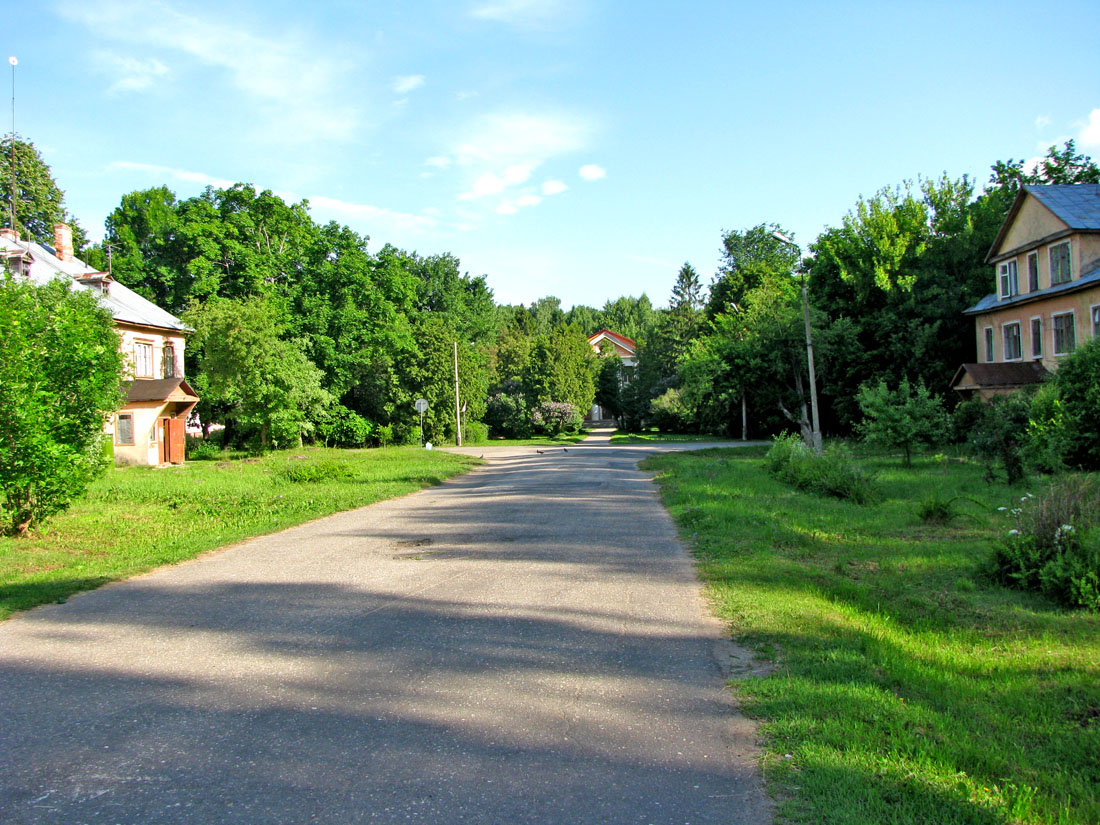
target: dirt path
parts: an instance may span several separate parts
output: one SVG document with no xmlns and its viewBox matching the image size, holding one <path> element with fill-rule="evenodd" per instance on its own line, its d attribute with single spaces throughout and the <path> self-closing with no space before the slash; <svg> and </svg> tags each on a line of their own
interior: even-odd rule
<svg viewBox="0 0 1100 825">
<path fill-rule="evenodd" d="M 614 448 L 596 442 L 568 449 L 490 448 L 487 466 L 431 490 L 314 522 L 30 612 L 0 625 L 0 820 L 9 823 L 635 823 L 767 823 L 771 814 L 754 769 L 753 727 L 731 707 L 718 660 L 729 655 L 718 623 L 707 617 L 692 568 L 648 478 L 634 467 L 644 448 Z"/>
</svg>

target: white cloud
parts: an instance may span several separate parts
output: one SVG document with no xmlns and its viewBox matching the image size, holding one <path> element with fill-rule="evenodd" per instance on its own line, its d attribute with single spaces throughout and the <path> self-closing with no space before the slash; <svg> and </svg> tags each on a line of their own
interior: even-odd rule
<svg viewBox="0 0 1100 825">
<path fill-rule="evenodd" d="M 518 213 L 518 208 L 516 204 L 509 200 L 504 200 L 497 206 L 496 211 L 498 214 L 505 215 L 510 215 Z"/>
<path fill-rule="evenodd" d="M 516 202 L 516 205 L 521 208 L 526 207 L 536 206 L 541 203 L 543 197 L 533 194 L 526 194 L 519 197 Z"/>
<path fill-rule="evenodd" d="M 1088 121 L 1082 128 L 1078 137 L 1078 142 L 1081 148 L 1100 148 L 1100 108 L 1092 110 L 1089 115 Z"/>
<path fill-rule="evenodd" d="M 96 50 L 92 55 L 94 60 L 106 71 L 119 75 L 107 90 L 111 93 L 130 91 L 142 91 L 151 87 L 156 78 L 166 75 L 169 71 L 167 66 L 156 58 L 144 61 L 129 57 L 123 57 L 104 50 Z"/>
<path fill-rule="evenodd" d="M 606 176 L 606 169 L 595 164 L 586 164 L 577 171 L 579 175 L 583 180 L 593 181 L 601 179 Z"/>
<path fill-rule="evenodd" d="M 425 84 L 426 77 L 420 73 L 416 75 L 398 76 L 394 80 L 391 86 L 392 91 L 397 94 L 405 94 L 421 87 Z"/>
<path fill-rule="evenodd" d="M 433 156 L 425 160 L 424 165 L 440 169 L 445 169 L 449 167 L 452 162 L 450 158 L 445 156 Z"/>
<path fill-rule="evenodd" d="M 536 167 L 550 157 L 581 149 L 586 144 L 590 127 L 582 118 L 561 114 L 535 114 L 515 112 L 489 115 L 480 119 L 469 128 L 452 154 L 461 165 L 492 163 L 523 163 Z"/>
<path fill-rule="evenodd" d="M 170 49 L 188 56 L 202 64 L 223 69 L 237 88 L 261 110 L 263 122 L 257 123 L 265 134 L 278 134 L 282 139 L 308 142 L 323 139 L 345 139 L 351 136 L 359 121 L 359 110 L 345 103 L 340 90 L 345 89 L 349 63 L 327 55 L 323 49 L 285 32 L 269 35 L 249 31 L 230 13 L 201 17 L 186 6 L 177 6 L 166 0 L 63 0 L 59 10 L 65 17 L 86 25 L 96 39 L 126 42 L 147 49 Z"/>
<path fill-rule="evenodd" d="M 550 196 L 562 193 L 568 190 L 569 188 L 565 183 L 559 180 L 547 180 L 542 185 L 541 190 L 543 195 Z"/>
<path fill-rule="evenodd" d="M 1052 121 L 1050 117 L 1045 115 L 1040 115 L 1036 117 L 1035 124 L 1036 128 L 1040 130 L 1050 125 Z"/>
<path fill-rule="evenodd" d="M 223 189 L 234 185 L 235 181 L 215 177 L 205 173 L 151 164 L 126 161 L 114 161 L 108 165 L 108 170 L 118 170 L 142 172 L 152 176 L 164 179 L 170 179 Z"/>
<path fill-rule="evenodd" d="M 491 172 L 483 174 L 474 181 L 470 191 L 462 193 L 458 196 L 460 200 L 470 200 L 503 192 L 506 188 L 522 184 L 528 180 L 533 170 L 528 164 L 514 164 L 504 169 L 500 175 Z"/>
<path fill-rule="evenodd" d="M 375 222 L 377 228 L 406 231 L 413 230 L 427 230 L 433 228 L 438 224 L 434 216 L 400 212 L 367 204 L 359 204 L 340 200 L 324 196 L 313 196 L 308 199 L 312 208 L 349 217 L 355 219 Z"/>
<path fill-rule="evenodd" d="M 577 3 L 566 0 L 487 0 L 472 7 L 469 12 L 472 17 L 484 20 L 489 20 L 527 29 L 544 29 L 577 19 Z"/>
</svg>

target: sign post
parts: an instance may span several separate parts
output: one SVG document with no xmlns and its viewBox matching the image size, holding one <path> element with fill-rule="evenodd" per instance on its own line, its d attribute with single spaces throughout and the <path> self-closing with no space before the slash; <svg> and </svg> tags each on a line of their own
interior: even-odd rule
<svg viewBox="0 0 1100 825">
<path fill-rule="evenodd" d="M 419 398 L 413 403 L 420 416 L 420 445 L 424 446 L 424 441 L 423 414 L 427 410 L 429 405 L 427 400 L 423 398 Z"/>
</svg>

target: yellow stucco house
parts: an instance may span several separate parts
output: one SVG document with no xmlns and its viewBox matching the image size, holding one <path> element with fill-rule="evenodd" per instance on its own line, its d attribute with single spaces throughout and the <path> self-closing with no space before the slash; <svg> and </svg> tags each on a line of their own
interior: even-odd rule
<svg viewBox="0 0 1100 825">
<path fill-rule="evenodd" d="M 96 271 L 74 256 L 70 228 L 64 224 L 55 225 L 54 248 L 21 239 L 10 229 L 0 229 L 0 256 L 10 272 L 39 284 L 60 277 L 70 279 L 73 289 L 95 289 L 101 304 L 111 312 L 120 336 L 120 347 L 127 359 L 126 401 L 107 427 L 113 440 L 115 463 L 149 465 L 184 463 L 185 421 L 199 399 L 184 377 L 185 338 L 189 330 L 179 319 L 114 280 L 106 273 Z"/>
<path fill-rule="evenodd" d="M 1039 382 L 1080 344 L 1100 335 L 1100 185 L 1090 184 L 1022 186 L 985 261 L 994 268 L 995 291 L 964 312 L 974 318 L 978 362 L 961 366 L 952 387 L 965 394 L 975 393 L 984 398 Z"/>
</svg>

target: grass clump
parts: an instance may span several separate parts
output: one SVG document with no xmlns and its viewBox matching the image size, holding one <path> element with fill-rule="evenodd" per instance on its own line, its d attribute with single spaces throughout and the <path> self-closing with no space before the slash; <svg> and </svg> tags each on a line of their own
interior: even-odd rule
<svg viewBox="0 0 1100 825">
<path fill-rule="evenodd" d="M 1007 585 L 1040 592 L 1070 607 L 1081 607 L 1100 612 L 1100 484 L 1095 477 L 1070 476 L 1055 481 L 1042 496 L 1024 495 L 1016 506 L 1007 510 L 1015 525 L 997 542 L 993 562 L 994 577 Z"/>
<path fill-rule="evenodd" d="M 876 494 L 874 477 L 861 466 L 842 445 L 831 445 L 820 455 L 815 454 L 798 436 L 788 434 L 776 437 L 766 456 L 766 465 L 769 472 L 778 479 L 798 489 L 832 497 L 851 500 L 861 504 L 871 501 Z"/>
<path fill-rule="evenodd" d="M 296 484 L 305 483 L 315 483 L 332 480 L 347 479 L 355 477 L 356 473 L 353 466 L 343 461 L 333 460 L 307 461 L 305 456 L 296 456 L 300 461 L 291 461 L 284 467 L 280 469 L 280 474 L 289 481 Z"/>
<path fill-rule="evenodd" d="M 764 744 L 762 767 L 781 822 L 826 825 L 965 823 L 976 825 L 1094 825 L 1100 818 L 1100 614 L 1066 610 L 1042 595 L 1003 587 L 988 575 L 990 544 L 1008 528 L 993 502 L 1024 497 L 1025 489 L 1001 484 L 986 489 L 978 462 L 935 463 L 915 457 L 912 469 L 882 455 L 857 460 L 878 479 L 879 496 L 869 505 L 797 491 L 766 471 L 763 448 L 659 454 L 642 463 L 657 474 L 663 498 L 697 559 L 710 602 L 742 643 L 775 662 L 773 673 L 735 682 L 739 706 L 759 721 Z M 989 498 L 952 523 L 928 523 L 917 517 L 917 503 L 935 493 L 944 501 Z"/>
</svg>

